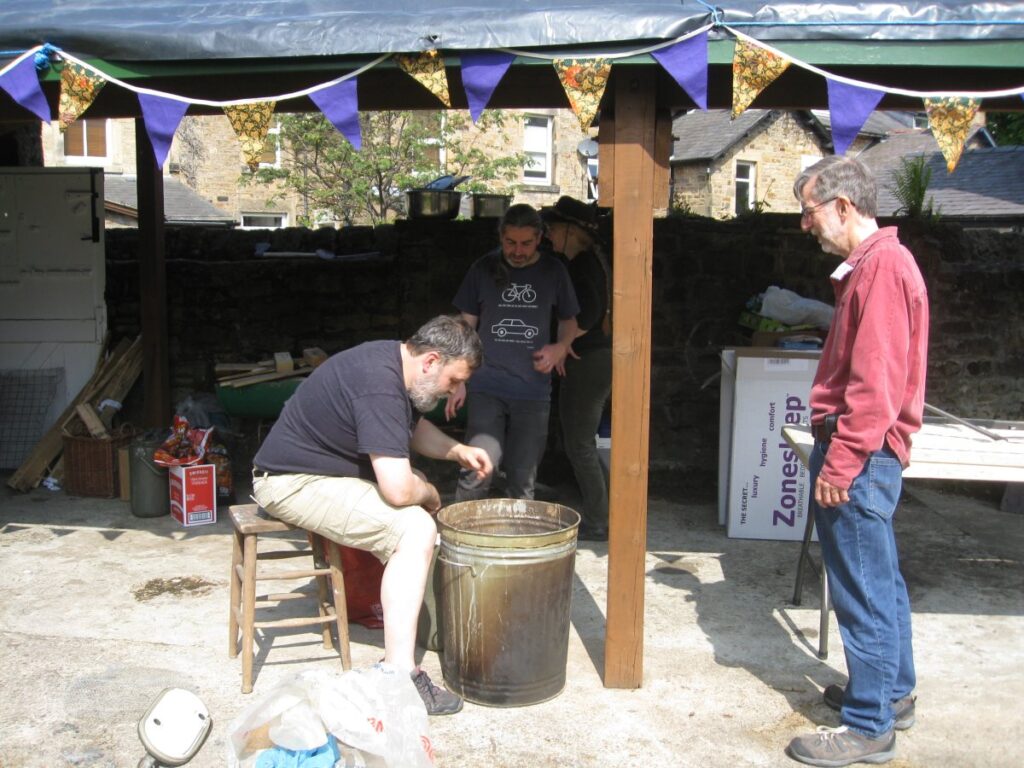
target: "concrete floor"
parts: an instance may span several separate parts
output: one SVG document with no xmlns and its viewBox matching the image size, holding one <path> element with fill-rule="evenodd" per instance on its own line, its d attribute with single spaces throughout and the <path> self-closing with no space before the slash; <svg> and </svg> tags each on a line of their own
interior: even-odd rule
<svg viewBox="0 0 1024 768">
<path fill-rule="evenodd" d="M 716 524 L 714 499 L 654 498 L 649 507 L 643 686 L 637 690 L 613 690 L 602 687 L 604 614 L 607 595 L 607 545 L 581 543 L 577 556 L 566 689 L 543 705 L 503 709 L 467 704 L 462 714 L 430 721 L 438 765 L 489 768 L 576 766 L 790 766 L 782 750 L 790 738 L 819 724 L 836 724 L 836 715 L 819 702 L 822 687 L 845 679 L 841 642 L 832 621 L 829 659 L 817 659 L 818 596 L 812 583 L 800 608 L 790 605 L 798 543 L 730 540 Z M 215 719 L 212 734 L 191 766 L 224 766 L 226 727 L 254 697 L 240 694 L 240 661 L 227 658 L 229 523 L 185 530 L 170 518 L 136 518 L 126 502 L 78 498 L 42 489 L 21 495 L 4 487 L 0 494 L 0 565 L 5 593 L 0 606 L 0 766 L 134 766 L 143 753 L 136 732 L 137 721 L 163 687 L 189 687 L 203 699 Z M 998 503 L 920 483 L 909 486 L 896 520 L 912 602 L 919 677 L 918 724 L 899 738 L 896 766 L 1017 766 L 1024 729 L 1024 517 L 998 512 Z M 299 670 L 340 674 L 337 656 L 323 649 L 314 631 L 280 630 L 258 637 L 255 696 Z M 352 625 L 354 666 L 369 666 L 381 656 L 382 633 Z M 440 681 L 438 655 L 427 651 L 422 664 Z"/>
</svg>

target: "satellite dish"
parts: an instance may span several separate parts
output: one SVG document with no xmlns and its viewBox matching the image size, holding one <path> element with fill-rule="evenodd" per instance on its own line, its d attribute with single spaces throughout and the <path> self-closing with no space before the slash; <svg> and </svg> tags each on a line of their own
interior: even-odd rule
<svg viewBox="0 0 1024 768">
<path fill-rule="evenodd" d="M 599 144 L 594 138 L 588 138 L 581 141 L 577 146 L 577 150 L 580 155 L 586 158 L 594 158 L 598 156 L 599 150 Z"/>
</svg>

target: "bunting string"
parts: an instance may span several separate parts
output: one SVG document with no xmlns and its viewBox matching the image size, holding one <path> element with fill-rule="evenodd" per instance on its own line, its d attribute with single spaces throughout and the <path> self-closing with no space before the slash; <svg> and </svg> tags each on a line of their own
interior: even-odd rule
<svg viewBox="0 0 1024 768">
<path fill-rule="evenodd" d="M 986 91 L 926 91 L 886 86 L 831 73 L 725 24 L 715 8 L 710 23 L 673 39 L 633 50 L 542 52 L 503 48 L 464 54 L 461 74 L 474 121 L 478 118 L 514 58 L 549 60 L 556 68 L 570 103 L 585 129 L 595 115 L 608 74 L 615 60 L 648 55 L 663 67 L 701 109 L 706 109 L 707 75 L 707 36 L 710 29 L 730 35 L 735 39 L 733 117 L 738 116 L 787 67 L 794 66 L 825 78 L 829 87 L 829 109 L 833 114 L 834 148 L 842 153 L 884 94 L 923 99 L 931 127 L 952 171 L 963 148 L 965 117 L 971 117 L 984 99 L 1024 95 L 1024 86 Z M 63 77 L 60 122 L 68 124 L 84 112 L 99 89 L 109 82 L 139 95 L 148 129 L 159 138 L 158 161 L 164 156 L 175 127 L 191 103 L 230 111 L 309 96 L 337 128 L 359 147 L 358 112 L 354 78 L 390 59 L 430 90 L 449 107 L 444 59 L 439 51 L 430 52 L 435 58 L 427 61 L 423 54 L 383 54 L 352 71 L 322 83 L 289 93 L 229 100 L 199 99 L 128 83 L 75 56 L 45 44 L 29 49 L 0 67 L 0 85 L 14 100 L 44 120 L 49 110 L 31 66 L 24 64 L 27 57 L 36 57 L 35 68 L 45 65 L 51 53 L 59 55 L 77 78 Z M 252 163 L 259 131 L 250 136 L 249 158 Z M 160 106 L 158 99 L 179 103 L 180 107 Z M 586 88 L 581 89 L 577 72 L 586 74 Z M 956 112 L 950 104 L 966 104 Z M 756 26 L 737 21 L 736 26 Z"/>
<path fill-rule="evenodd" d="M 1024 96 L 1024 85 L 1012 88 L 983 91 L 925 91 L 901 88 L 863 81 L 832 73 L 795 57 L 725 24 L 722 28 L 735 37 L 789 60 L 792 65 L 831 80 L 888 94 L 919 98 L 961 98 L 984 99 L 1019 95 Z M 230 100 L 209 100 L 190 97 L 135 85 L 118 79 L 97 67 L 61 50 L 61 57 L 93 71 L 109 82 L 132 91 L 203 106 L 220 107 L 272 101 L 285 101 L 306 96 L 362 74 L 393 57 L 391 53 L 383 54 L 355 70 L 337 78 L 293 92 Z M 573 52 L 575 57 L 602 58 L 610 60 L 639 56 L 668 48 L 712 29 L 714 25 L 710 24 L 666 42 L 624 52 Z M 494 49 L 520 57 L 552 61 L 567 56 L 563 53 L 546 54 L 511 48 Z M 0 68 L 0 78 L 28 56 L 33 56 L 42 49 L 42 44 L 26 51 Z"/>
</svg>

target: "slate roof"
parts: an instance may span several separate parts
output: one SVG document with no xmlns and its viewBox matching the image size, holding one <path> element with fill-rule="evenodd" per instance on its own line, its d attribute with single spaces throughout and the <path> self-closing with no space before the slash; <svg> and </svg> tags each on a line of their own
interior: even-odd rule
<svg viewBox="0 0 1024 768">
<path fill-rule="evenodd" d="M 878 214 L 884 216 L 893 215 L 900 205 L 890 190 L 893 174 L 899 168 L 902 157 L 924 156 L 932 173 L 927 195 L 933 198 L 934 206 L 943 217 L 1024 217 L 1024 146 L 991 147 L 984 129 L 977 129 L 969 141 L 953 174 L 947 172 L 945 160 L 928 130 L 896 134 L 861 153 L 858 157 L 873 170 L 878 184 Z"/>
<path fill-rule="evenodd" d="M 748 109 L 733 121 L 730 116 L 730 110 L 693 110 L 676 117 L 672 124 L 673 146 L 671 163 L 682 163 L 713 159 L 720 156 L 745 137 L 758 130 L 773 115 L 773 110 Z"/>
<path fill-rule="evenodd" d="M 189 224 L 222 225 L 233 226 L 236 222 L 232 216 L 208 202 L 187 186 L 176 179 L 163 176 L 165 223 L 183 225 Z M 128 209 L 137 215 L 137 177 L 133 174 L 109 174 L 104 177 L 105 200 L 122 208 Z"/>
<path fill-rule="evenodd" d="M 910 130 L 914 128 L 914 113 L 894 111 L 874 111 L 869 116 L 867 120 L 858 133 L 863 136 L 876 137 L 882 137 L 894 132 Z M 830 133 L 831 129 L 831 115 L 829 110 L 811 110 L 814 117 L 824 129 Z"/>
</svg>

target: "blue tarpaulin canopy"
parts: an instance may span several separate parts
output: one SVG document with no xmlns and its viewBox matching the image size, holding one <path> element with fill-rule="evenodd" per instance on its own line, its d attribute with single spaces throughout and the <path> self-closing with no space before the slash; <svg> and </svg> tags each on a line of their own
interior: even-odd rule
<svg viewBox="0 0 1024 768">
<path fill-rule="evenodd" d="M 762 40 L 847 41 L 1021 40 L 1024 36 L 1024 4 L 1017 2 L 777 2 L 666 0 L 483 0 L 379 0 L 357 3 L 328 0 L 77 0 L 5 0 L 0 6 L 0 49 L 17 51 L 46 41 L 80 55 L 123 61 L 140 61 L 364 55 L 391 52 L 410 52 L 432 47 L 449 50 L 575 46 L 673 39 L 715 20 L 740 29 Z"/>
</svg>

